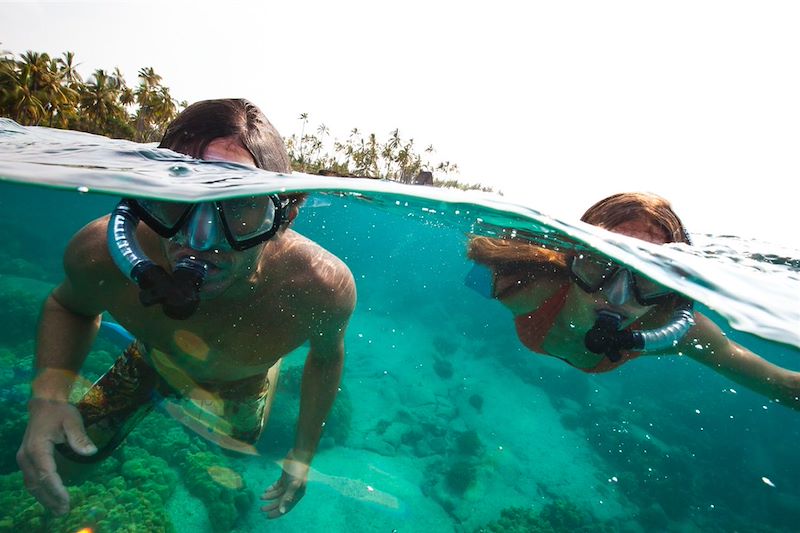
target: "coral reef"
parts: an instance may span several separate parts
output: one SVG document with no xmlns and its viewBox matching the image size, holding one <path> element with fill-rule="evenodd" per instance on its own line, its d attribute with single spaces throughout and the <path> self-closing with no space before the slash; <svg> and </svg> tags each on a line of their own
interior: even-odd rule
<svg viewBox="0 0 800 533">
<path fill-rule="evenodd" d="M 476 430 L 467 430 L 469 431 L 459 432 L 455 440 L 457 454 L 474 457 L 479 457 L 484 453 L 485 448 Z"/>
<path fill-rule="evenodd" d="M 470 396 L 468 400 L 469 404 L 478 412 L 481 413 L 483 408 L 484 400 L 482 395 L 475 393 Z"/>
<path fill-rule="evenodd" d="M 443 450 L 433 457 L 426 469 L 425 481 L 420 487 L 423 494 L 439 503 L 443 509 L 460 522 L 467 518 L 468 508 L 462 504 L 465 499 L 474 499 L 481 492 L 480 483 L 481 473 L 487 471 L 488 462 L 485 456 L 485 447 L 475 430 L 460 431 L 450 430 L 445 433 Z"/>
<path fill-rule="evenodd" d="M 254 501 L 254 495 L 246 487 L 240 471 L 224 458 L 214 453 L 201 451 L 187 454 L 180 460 L 180 468 L 184 484 L 192 495 L 203 501 L 209 513 L 209 517 L 214 531 L 231 531 L 240 517 L 246 512 Z"/>
<path fill-rule="evenodd" d="M 0 275 L 15 276 L 45 281 L 55 281 L 60 273 L 60 254 L 42 254 L 43 250 L 52 251 L 52 244 L 46 236 L 40 234 L 25 224 L 14 223 L 7 219 L 0 223 L 0 235 L 14 235 L 14 238 L 3 239 L 3 246 L 0 250 Z M 43 255 L 47 255 L 49 266 L 54 268 L 47 269 L 43 268 Z"/>
<path fill-rule="evenodd" d="M 3 326 L 0 330 L 0 344 L 14 345 L 34 338 L 37 320 L 42 304 L 52 289 L 53 285 L 27 278 L 5 275 L 0 275 L 0 322 Z"/>
<path fill-rule="evenodd" d="M 71 511 L 66 516 L 55 517 L 45 511 L 23 487 L 21 472 L 0 476 L 0 531 L 18 531 L 52 533 L 70 533 L 89 527 L 97 531 L 117 533 L 132 533 L 141 531 L 171 533 L 174 529 L 167 516 L 165 504 L 175 486 L 176 478 L 163 462 L 150 466 L 140 463 L 131 465 L 125 473 L 108 478 L 109 472 L 96 475 L 103 481 L 87 481 L 78 486 L 69 488 Z"/>
<path fill-rule="evenodd" d="M 473 462 L 464 459 L 448 464 L 444 473 L 444 478 L 447 487 L 454 495 L 459 496 L 463 494 L 477 482 L 478 466 Z"/>
<path fill-rule="evenodd" d="M 17 470 L 15 455 L 25 429 L 27 413 L 26 405 L 29 394 L 31 359 L 18 357 L 10 350 L 0 347 L 0 405 L 3 415 L 0 419 L 0 474 L 6 474 Z"/>
<path fill-rule="evenodd" d="M 144 420 L 129 437 L 121 450 L 126 460 L 123 469 L 133 461 L 132 468 L 139 469 L 138 456 L 132 455 L 129 451 L 143 448 L 149 450 L 152 458 L 166 465 L 166 461 L 176 467 L 182 481 L 191 494 L 204 503 L 215 531 L 231 530 L 249 508 L 254 500 L 254 495 L 245 485 L 240 467 L 233 461 L 217 453 L 212 452 L 211 445 L 202 439 L 188 432 L 173 420 L 156 411 Z"/>
<path fill-rule="evenodd" d="M 565 500 L 559 500 L 546 504 L 538 513 L 529 508 L 513 507 L 503 509 L 499 519 L 476 529 L 474 533 L 610 533 L 616 530 L 608 523 L 599 522 L 587 513 L 583 512 L 574 504 Z"/>
<path fill-rule="evenodd" d="M 72 509 L 66 517 L 52 517 L 24 490 L 21 474 L 17 472 L 0 477 L 0 505 L 4 497 L 17 503 L 4 506 L 0 513 L 0 530 L 49 531 L 74 532 L 85 526 L 104 532 L 174 531 L 165 508 L 180 478 L 190 492 L 204 503 L 215 531 L 230 531 L 253 503 L 254 495 L 245 485 L 240 471 L 226 458 L 208 450 L 207 444 L 159 414 L 150 416 L 111 457 L 93 466 L 89 480 L 69 488 Z"/>
<path fill-rule="evenodd" d="M 153 413 L 142 422 L 111 457 L 90 467 L 89 480 L 69 488 L 72 510 L 65 517 L 53 517 L 25 491 L 15 458 L 27 421 L 26 403 L 29 394 L 31 356 L 18 357 L 15 350 L 0 347 L 0 406 L 4 414 L 0 422 L 0 504 L 7 503 L 0 510 L 0 531 L 14 530 L 71 533 L 87 526 L 102 532 L 173 531 L 166 508 L 181 475 L 190 491 L 201 499 L 207 507 L 215 530 L 230 530 L 252 503 L 254 496 L 243 484 L 230 483 L 231 478 L 242 479 L 224 457 L 211 453 L 207 442 L 189 433 L 173 420 L 158 412 Z M 92 352 L 88 366 L 96 372 L 105 371 L 111 358 L 107 352 Z M 79 396 L 88 383 L 81 382 L 74 393 Z"/>
<path fill-rule="evenodd" d="M 433 366 L 434 370 L 438 376 L 442 379 L 450 379 L 453 375 L 454 371 L 452 363 L 448 360 L 440 357 L 436 357 Z"/>
</svg>

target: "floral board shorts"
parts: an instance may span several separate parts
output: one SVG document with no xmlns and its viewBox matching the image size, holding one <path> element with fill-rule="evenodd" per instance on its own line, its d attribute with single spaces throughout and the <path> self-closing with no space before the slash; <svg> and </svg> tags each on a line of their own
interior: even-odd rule
<svg viewBox="0 0 800 533">
<path fill-rule="evenodd" d="M 59 452 L 71 460 L 78 462 L 96 462 L 110 455 L 125 439 L 132 429 L 157 406 L 167 400 L 166 411 L 187 426 L 210 440 L 234 442 L 245 446 L 255 444 L 263 430 L 271 383 L 267 374 L 224 383 L 204 383 L 180 381 L 181 385 L 176 387 L 176 381 L 166 379 L 145 359 L 145 346 L 136 340 L 123 353 L 106 373 L 97 380 L 76 405 L 81 415 L 88 434 L 99 449 L 93 456 L 79 456 L 66 445 L 57 445 Z"/>
</svg>

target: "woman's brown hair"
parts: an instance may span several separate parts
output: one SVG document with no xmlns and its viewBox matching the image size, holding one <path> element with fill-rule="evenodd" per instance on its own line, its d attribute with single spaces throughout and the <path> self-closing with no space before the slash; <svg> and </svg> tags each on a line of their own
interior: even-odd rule
<svg viewBox="0 0 800 533">
<path fill-rule="evenodd" d="M 610 230 L 626 222 L 637 220 L 643 220 L 655 223 L 665 231 L 669 239 L 667 242 L 681 242 L 689 244 L 690 240 L 682 222 L 666 199 L 651 193 L 620 193 L 608 197 L 596 203 L 587 210 L 581 218 L 583 222 Z"/>
<path fill-rule="evenodd" d="M 619 193 L 601 200 L 588 209 L 580 219 L 584 222 L 610 230 L 623 223 L 638 219 L 650 221 L 664 229 L 671 242 L 691 243 L 680 219 L 675 213 L 668 201 L 654 194 L 646 193 Z M 496 238 L 474 236 L 469 239 L 467 256 L 473 261 L 488 266 L 500 274 L 508 274 L 513 272 L 538 271 L 559 272 L 566 268 L 566 254 L 546 248 L 539 244 L 520 239 Z"/>
</svg>

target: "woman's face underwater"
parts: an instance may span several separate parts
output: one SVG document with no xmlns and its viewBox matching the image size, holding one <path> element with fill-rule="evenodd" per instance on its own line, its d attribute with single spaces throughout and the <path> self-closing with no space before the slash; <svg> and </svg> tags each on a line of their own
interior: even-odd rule
<svg viewBox="0 0 800 533">
<path fill-rule="evenodd" d="M 622 268 L 595 293 L 587 293 L 575 284 L 570 292 L 577 305 L 576 313 L 585 317 L 587 322 L 593 321 L 598 311 L 603 309 L 612 311 L 625 317 L 623 325 L 628 326 L 649 311 L 654 306 L 645 306 L 636 301 L 631 285 L 626 288 L 621 284 L 632 284 L 632 279 Z M 653 222 L 645 219 L 632 219 L 607 230 L 654 244 L 664 244 L 670 241 L 665 229 Z M 626 296 L 620 298 L 620 293 Z"/>
</svg>

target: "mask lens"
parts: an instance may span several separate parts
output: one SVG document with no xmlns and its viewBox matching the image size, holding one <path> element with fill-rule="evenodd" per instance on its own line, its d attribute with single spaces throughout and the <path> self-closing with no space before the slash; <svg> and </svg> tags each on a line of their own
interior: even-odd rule
<svg viewBox="0 0 800 533">
<path fill-rule="evenodd" d="M 638 294 L 638 298 L 642 301 L 649 302 L 671 294 L 673 291 L 639 274 L 635 274 L 634 277 L 636 290 Z"/>
<path fill-rule="evenodd" d="M 168 229 L 174 229 L 180 222 L 185 213 L 191 208 L 193 204 L 165 201 L 143 200 L 137 200 L 137 202 L 142 209 L 150 215 L 154 221 Z"/>
<path fill-rule="evenodd" d="M 593 292 L 602 287 L 618 268 L 614 263 L 597 257 L 586 254 L 579 254 L 572 259 L 570 266 L 572 274 L 583 282 L 589 291 Z"/>
<path fill-rule="evenodd" d="M 275 224 L 276 214 L 276 205 L 269 196 L 251 196 L 242 198 L 227 200 L 222 202 L 222 210 L 227 225 L 234 239 L 238 241 L 245 241 L 264 234 L 272 230 Z"/>
</svg>

